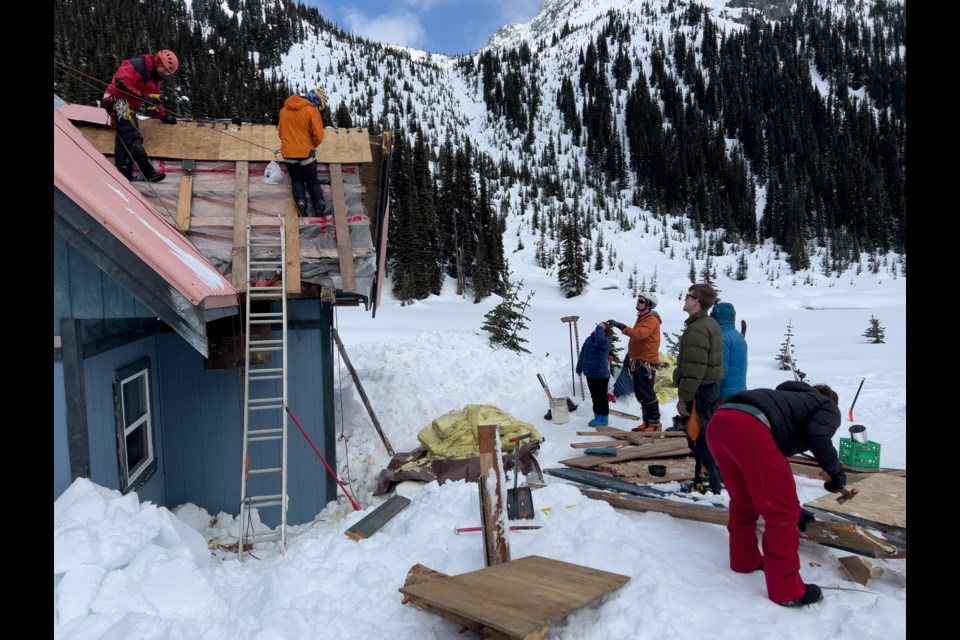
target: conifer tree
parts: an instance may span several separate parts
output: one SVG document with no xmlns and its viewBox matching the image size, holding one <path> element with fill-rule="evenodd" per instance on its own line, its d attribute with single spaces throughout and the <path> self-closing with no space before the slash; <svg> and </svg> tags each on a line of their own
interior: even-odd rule
<svg viewBox="0 0 960 640">
<path fill-rule="evenodd" d="M 528 341 L 519 334 L 528 328 L 529 317 L 524 314 L 535 291 L 530 291 L 524 300 L 520 302 L 519 295 L 523 282 L 522 280 L 507 288 L 503 300 L 486 314 L 482 329 L 489 334 L 489 340 L 491 344 L 501 346 L 515 352 L 531 353 L 522 345 Z"/>
<path fill-rule="evenodd" d="M 561 232 L 562 254 L 558 271 L 558 281 L 567 298 L 575 297 L 582 294 L 588 282 L 584 267 L 584 254 L 581 235 L 579 229 L 579 217 L 576 209 L 571 216 L 569 222 L 563 225 Z"/>
<path fill-rule="evenodd" d="M 871 315 L 870 324 L 867 329 L 863 332 L 862 336 L 868 338 L 871 344 L 881 344 L 885 343 L 885 330 L 878 319 Z"/>
<path fill-rule="evenodd" d="M 793 337 L 792 328 L 792 321 L 788 321 L 787 327 L 784 340 L 781 344 L 779 353 L 775 356 L 775 360 L 779 363 L 779 370 L 793 371 L 795 379 L 801 381 L 806 377 L 806 374 L 797 369 L 796 362 L 793 350 L 794 346 L 792 342 Z"/>
</svg>

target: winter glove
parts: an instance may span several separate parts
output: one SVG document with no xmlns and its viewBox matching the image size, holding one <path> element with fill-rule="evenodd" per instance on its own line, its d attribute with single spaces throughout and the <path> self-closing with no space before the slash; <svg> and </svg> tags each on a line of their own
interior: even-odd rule
<svg viewBox="0 0 960 640">
<path fill-rule="evenodd" d="M 823 486 L 824 490 L 833 493 L 837 493 L 842 491 L 846 484 L 846 477 L 845 472 L 841 470 L 828 481 L 824 482 Z"/>
<path fill-rule="evenodd" d="M 145 106 L 156 108 L 160 103 L 160 94 L 150 94 L 143 97 L 142 101 Z"/>
<path fill-rule="evenodd" d="M 815 521 L 815 517 L 812 512 L 801 507 L 801 511 L 798 524 L 798 527 L 801 532 L 805 532 L 807 524 L 811 522 Z"/>
<path fill-rule="evenodd" d="M 683 417 L 690 417 L 689 407 L 689 403 L 685 401 L 678 400 L 677 405 L 677 410 L 679 415 Z"/>
<path fill-rule="evenodd" d="M 176 124 L 177 120 L 175 116 L 171 114 L 165 114 L 161 119 L 160 117 L 161 122 L 168 124 Z"/>
<path fill-rule="evenodd" d="M 622 330 L 626 327 L 626 325 L 620 322 L 610 319 L 612 320 L 607 320 L 605 324 L 616 328 Z"/>
</svg>

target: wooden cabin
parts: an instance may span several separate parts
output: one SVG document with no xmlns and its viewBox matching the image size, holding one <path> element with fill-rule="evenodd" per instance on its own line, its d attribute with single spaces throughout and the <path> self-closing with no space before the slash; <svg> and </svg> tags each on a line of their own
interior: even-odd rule
<svg viewBox="0 0 960 640">
<path fill-rule="evenodd" d="M 327 206 L 326 216 L 299 218 L 285 173 L 277 184 L 271 160 L 281 164 L 276 126 L 188 121 L 170 125 L 154 120 L 140 121 L 146 151 L 167 176 L 164 182 L 127 181 L 113 165 L 114 137 L 101 109 L 66 104 L 54 97 L 54 236 L 55 499 L 79 476 L 122 492 L 137 491 L 141 498 L 169 508 L 191 502 L 212 513 L 239 514 L 241 495 L 245 354 L 246 316 L 247 290 L 277 276 L 266 272 L 247 273 L 247 236 L 277 236 L 284 227 L 286 263 L 288 407 L 332 469 L 337 469 L 334 400 L 334 307 L 360 307 L 375 315 L 386 261 L 390 135 L 375 136 L 362 129 L 327 129 L 317 154 Z M 288 525 L 308 522 L 337 495 L 337 487 L 306 437 L 295 428 L 289 429 L 287 467 Z M 258 516 L 271 527 L 279 523 L 279 509 L 264 509 Z M 278 302 L 250 302 L 268 308 Z"/>
</svg>

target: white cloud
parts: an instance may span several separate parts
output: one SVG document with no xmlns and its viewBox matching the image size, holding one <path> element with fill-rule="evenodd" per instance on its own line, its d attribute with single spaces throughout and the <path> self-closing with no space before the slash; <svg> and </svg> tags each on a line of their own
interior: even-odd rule
<svg viewBox="0 0 960 640">
<path fill-rule="evenodd" d="M 393 44 L 419 48 L 423 48 L 425 31 L 419 20 L 418 16 L 404 9 L 400 9 L 390 14 L 381 14 L 374 17 L 369 17 L 360 11 L 349 10 L 345 13 L 343 26 L 354 35 L 385 44 Z"/>
</svg>

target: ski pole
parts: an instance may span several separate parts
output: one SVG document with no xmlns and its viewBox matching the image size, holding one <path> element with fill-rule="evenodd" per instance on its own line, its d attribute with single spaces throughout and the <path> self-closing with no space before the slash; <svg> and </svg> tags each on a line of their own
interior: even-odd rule
<svg viewBox="0 0 960 640">
<path fill-rule="evenodd" d="M 521 530 L 530 530 L 542 528 L 542 525 L 512 525 L 508 528 L 512 531 Z M 455 527 L 455 534 L 459 535 L 460 533 L 482 531 L 483 527 L 478 526 L 474 527 Z"/>
<path fill-rule="evenodd" d="M 850 422 L 854 421 L 853 413 L 853 409 L 859 396 L 861 390 L 865 380 L 864 376 L 861 381 L 850 408 L 849 409 L 848 417 Z"/>
</svg>

